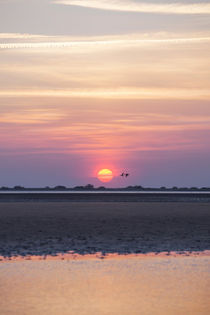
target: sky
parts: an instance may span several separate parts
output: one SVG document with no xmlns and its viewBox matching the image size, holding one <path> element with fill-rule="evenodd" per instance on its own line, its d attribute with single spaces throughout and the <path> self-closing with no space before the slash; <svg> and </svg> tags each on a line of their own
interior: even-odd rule
<svg viewBox="0 0 210 315">
<path fill-rule="evenodd" d="M 210 1 L 127 0 L 0 0 L 0 186 L 9 186 L 22 185 L 28 187 L 40 187 L 62 185 L 71 186 L 91 184 L 96 186 L 119 187 L 134 185 L 151 186 L 210 187 L 210 10 Z M 104 184 L 97 179 L 97 172 L 104 168 L 112 169 L 114 176 L 113 180 Z M 122 171 L 130 172 L 130 176 L 126 179 L 119 176 Z"/>
</svg>

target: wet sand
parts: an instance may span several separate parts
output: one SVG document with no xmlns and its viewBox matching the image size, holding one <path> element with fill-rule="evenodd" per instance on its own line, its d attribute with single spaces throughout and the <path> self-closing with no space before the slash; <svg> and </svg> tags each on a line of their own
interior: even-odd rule
<svg viewBox="0 0 210 315">
<path fill-rule="evenodd" d="M 111 253 L 127 254 L 130 253 L 155 253 L 177 251 L 181 252 L 186 251 L 199 251 L 210 250 L 210 203 L 170 202 L 68 202 L 43 202 L 0 202 L 0 256 L 7 257 L 18 255 L 55 255 L 72 251 L 79 254 L 85 254 L 101 252 L 104 254 Z"/>
</svg>

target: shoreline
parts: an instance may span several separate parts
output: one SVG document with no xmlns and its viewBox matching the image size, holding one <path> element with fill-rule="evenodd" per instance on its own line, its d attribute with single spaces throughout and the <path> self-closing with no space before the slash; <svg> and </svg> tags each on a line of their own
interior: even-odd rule
<svg viewBox="0 0 210 315">
<path fill-rule="evenodd" d="M 56 192 L 52 193 L 46 192 L 19 192 L 21 193 L 13 192 L 9 192 L 5 193 L 0 193 L 0 203 L 3 202 L 199 202 L 210 202 L 210 192 L 173 192 L 175 193 L 167 192 L 119 192 L 105 192 L 107 193 L 99 192 Z"/>
<path fill-rule="evenodd" d="M 42 260 L 50 261 L 65 260 L 69 261 L 98 260 L 104 260 L 118 259 L 122 260 L 123 259 L 136 259 L 159 258 L 174 258 L 189 257 L 191 258 L 210 257 L 210 250 L 205 250 L 203 251 L 192 251 L 176 252 L 170 251 L 172 252 L 150 252 L 145 254 L 141 253 L 137 254 L 127 254 L 109 253 L 104 255 L 100 252 L 93 254 L 85 254 L 69 253 L 53 255 L 40 256 L 36 255 L 28 256 L 16 256 L 6 257 L 0 256 L 0 263 L 11 262 L 34 261 L 44 261 Z"/>
</svg>

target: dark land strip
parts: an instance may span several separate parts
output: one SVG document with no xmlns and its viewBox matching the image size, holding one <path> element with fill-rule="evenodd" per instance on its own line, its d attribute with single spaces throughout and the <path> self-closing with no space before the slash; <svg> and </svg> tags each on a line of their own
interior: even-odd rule
<svg viewBox="0 0 210 315">
<path fill-rule="evenodd" d="M 155 193 L 131 193 L 103 192 L 94 192 L 90 193 L 86 192 L 80 193 L 81 192 L 61 193 L 50 193 L 46 192 L 42 193 L 16 193 L 10 192 L 12 193 L 0 193 L 0 202 L 58 202 L 210 202 L 210 192 L 200 193 L 182 193 L 178 192 L 174 193 L 170 193 L 166 192 L 162 193 L 157 192 Z"/>
</svg>

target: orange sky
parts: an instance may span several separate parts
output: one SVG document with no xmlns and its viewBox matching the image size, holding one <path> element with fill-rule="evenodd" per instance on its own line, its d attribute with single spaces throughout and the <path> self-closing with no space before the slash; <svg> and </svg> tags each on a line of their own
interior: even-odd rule
<svg viewBox="0 0 210 315">
<path fill-rule="evenodd" d="M 141 0 L 137 6 L 129 2 L 118 1 L 118 10 L 113 1 L 62 1 L 56 4 L 47 1 L 41 2 L 30 1 L 18 3 L 14 1 L 1 3 L 0 24 L 2 31 L 0 35 L 0 157 L 1 185 L 23 184 L 28 186 L 65 184 L 70 185 L 93 183 L 97 186 L 101 184 L 95 176 L 100 168 L 109 168 L 113 170 L 115 177 L 109 185 L 118 186 L 130 184 L 155 185 L 173 185 L 210 186 L 208 164 L 210 153 L 209 141 L 210 129 L 210 60 L 209 56 L 210 44 L 209 20 L 203 12 L 204 7 L 208 16 L 209 3 L 194 5 L 195 14 L 189 14 L 189 2 L 183 1 L 171 10 L 165 0 L 157 5 L 149 0 L 149 6 L 143 7 Z M 29 17 L 33 18 L 32 12 L 39 13 L 39 25 L 31 24 Z M 123 182 L 119 175 L 124 169 L 133 175 Z M 62 21 L 66 23 L 66 30 L 60 31 Z M 28 15 L 19 19 L 23 8 Z M 76 23 L 73 18 L 75 14 L 80 22 Z M 57 23 L 50 24 L 57 15 Z M 45 20 L 52 27 L 47 30 Z M 17 13 L 16 18 L 12 15 L 15 8 Z M 129 12 L 127 5 L 134 8 Z M 87 22 L 92 18 L 92 24 Z M 114 26 L 109 30 L 109 24 Z M 139 22 L 143 19 L 144 25 Z M 16 24 L 20 19 L 22 23 Z"/>
</svg>

